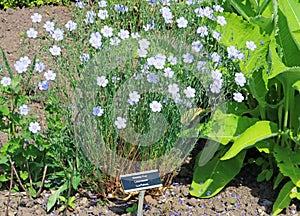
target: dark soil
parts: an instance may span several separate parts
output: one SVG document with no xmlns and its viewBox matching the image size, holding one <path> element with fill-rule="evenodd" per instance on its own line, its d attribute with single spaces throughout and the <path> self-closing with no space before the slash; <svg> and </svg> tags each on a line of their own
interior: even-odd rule
<svg viewBox="0 0 300 216">
<path fill-rule="evenodd" d="M 278 191 L 273 191 L 271 182 L 256 183 L 256 176 L 259 172 L 259 168 L 254 165 L 248 165 L 244 167 L 240 174 L 215 197 L 208 199 L 199 199 L 189 195 L 189 189 L 192 178 L 192 162 L 184 165 L 174 180 L 173 185 L 167 188 L 161 196 L 145 195 L 144 215 L 191 215 L 195 216 L 206 215 L 243 215 L 247 216 L 262 215 L 270 215 L 271 208 L 276 198 Z M 53 18 L 59 22 L 65 24 L 71 17 L 71 10 L 65 7 L 57 7 L 45 6 L 41 8 L 6 10 L 0 10 L 0 45 L 4 50 L 8 58 L 11 65 L 19 58 L 22 46 L 20 32 L 24 32 L 32 26 L 30 16 L 35 12 L 40 12 L 43 16 L 43 23 Z M 126 213 L 126 208 L 130 207 L 137 202 L 137 196 L 127 201 L 109 200 L 105 206 L 100 197 L 84 196 L 78 192 L 76 201 L 77 207 L 73 211 L 69 211 L 68 215 L 136 215 L 136 213 Z M 32 199 L 22 192 L 12 194 L 9 204 L 9 215 L 18 215 L 22 216 L 33 215 L 47 215 L 46 208 L 47 199 L 51 193 L 50 191 L 44 191 L 41 197 L 36 199 Z M 8 190 L 0 191 L 0 216 L 5 215 L 6 204 L 8 200 Z M 300 208 L 299 203 L 292 203 L 281 215 L 292 215 L 296 216 L 300 215 Z M 0 132 L 0 142 L 4 144 L 8 141 L 6 135 Z M 58 205 L 49 215 L 62 215 Z"/>
</svg>

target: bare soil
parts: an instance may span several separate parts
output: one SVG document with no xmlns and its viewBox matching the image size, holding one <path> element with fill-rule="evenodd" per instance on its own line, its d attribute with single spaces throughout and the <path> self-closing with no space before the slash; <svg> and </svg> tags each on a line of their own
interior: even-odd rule
<svg viewBox="0 0 300 216">
<path fill-rule="evenodd" d="M 199 199 L 189 195 L 189 189 L 192 179 L 193 168 L 193 163 L 183 165 L 178 175 L 174 180 L 173 185 L 166 189 L 163 195 L 157 196 L 147 195 L 145 198 L 144 215 L 188 215 L 198 216 L 205 215 L 241 215 L 250 216 L 261 215 L 270 215 L 271 207 L 275 200 L 278 192 L 273 190 L 271 182 L 256 183 L 255 177 L 259 172 L 259 168 L 253 165 L 249 165 L 243 168 L 241 173 L 215 197 L 208 199 Z M 22 42 L 19 32 L 24 32 L 32 26 L 30 16 L 35 12 L 40 12 L 43 16 L 43 23 L 50 19 L 54 19 L 61 23 L 66 23 L 71 17 L 71 11 L 68 7 L 49 6 L 45 6 L 41 8 L 32 8 L 0 10 L 0 45 L 4 50 L 8 58 L 11 65 L 20 57 Z M 78 215 L 82 216 L 87 215 L 136 215 L 136 213 L 127 213 L 126 209 L 137 202 L 137 196 L 127 201 L 109 200 L 108 205 L 103 205 L 101 198 L 77 193 L 76 203 L 77 207 L 72 211 L 68 211 L 68 215 Z M 12 194 L 9 204 L 9 215 L 31 216 L 34 215 L 62 215 L 58 204 L 52 212 L 46 213 L 46 203 L 51 191 L 44 191 L 41 197 L 36 199 L 32 199 L 22 192 Z M 8 200 L 8 191 L 5 187 L 0 192 L 0 216 L 5 215 L 6 204 Z M 300 207 L 298 202 L 290 205 L 281 215 L 289 215 L 300 216 Z M 0 142 L 4 144 L 8 141 L 6 135 L 0 132 Z"/>
</svg>

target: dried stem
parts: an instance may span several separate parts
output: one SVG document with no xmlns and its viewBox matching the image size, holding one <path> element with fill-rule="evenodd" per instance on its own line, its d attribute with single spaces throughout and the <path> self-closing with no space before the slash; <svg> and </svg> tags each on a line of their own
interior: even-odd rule
<svg viewBox="0 0 300 216">
<path fill-rule="evenodd" d="M 25 191 L 28 196 L 30 196 L 27 189 L 26 189 L 22 183 L 20 178 L 14 166 L 14 162 L 12 161 L 10 156 L 8 154 L 8 158 L 11 165 L 13 171 L 18 181 L 18 182 L 23 190 Z"/>
<path fill-rule="evenodd" d="M 26 158 L 26 163 L 28 175 L 30 183 L 30 186 L 33 187 L 31 174 L 30 171 L 28 161 Z"/>
<path fill-rule="evenodd" d="M 43 188 L 46 177 L 47 170 L 47 166 L 46 164 L 44 168 L 43 175 L 41 185 L 36 195 L 36 197 L 39 197 L 41 193 L 42 189 Z"/>
<path fill-rule="evenodd" d="M 9 190 L 8 198 L 7 203 L 5 215 L 6 216 L 10 215 L 8 213 L 10 200 L 12 187 L 13 183 L 13 174 L 14 176 L 13 168 L 13 164 L 11 164 L 11 176 Z"/>
</svg>

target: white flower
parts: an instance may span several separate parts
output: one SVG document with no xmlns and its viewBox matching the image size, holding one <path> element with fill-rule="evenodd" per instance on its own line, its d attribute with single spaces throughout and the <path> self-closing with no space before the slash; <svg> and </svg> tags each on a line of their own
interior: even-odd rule
<svg viewBox="0 0 300 216">
<path fill-rule="evenodd" d="M 19 107 L 19 111 L 20 115 L 21 115 L 25 116 L 29 113 L 30 109 L 26 104 L 24 104 Z"/>
<path fill-rule="evenodd" d="M 193 11 L 195 12 L 197 17 L 201 17 L 201 18 L 205 16 L 204 13 L 204 9 L 200 7 L 198 8 L 197 8 Z"/>
<path fill-rule="evenodd" d="M 49 21 L 47 21 L 43 26 L 47 32 L 55 31 L 54 30 L 54 28 L 55 24 L 53 22 Z"/>
<path fill-rule="evenodd" d="M 94 19 L 96 15 L 94 11 L 90 10 L 91 11 L 87 11 L 85 19 L 85 23 L 87 24 L 92 23 L 90 24 L 94 23 Z"/>
<path fill-rule="evenodd" d="M 197 64 L 197 69 L 202 72 L 205 71 L 207 71 L 207 62 L 205 61 L 198 61 Z"/>
<path fill-rule="evenodd" d="M 37 23 L 41 22 L 42 18 L 42 15 L 38 13 L 33 13 L 35 14 L 31 15 L 31 19 L 33 23 Z"/>
<path fill-rule="evenodd" d="M 108 12 L 107 10 L 99 10 L 98 14 L 97 14 L 100 19 L 104 20 L 108 18 L 109 17 Z"/>
<path fill-rule="evenodd" d="M 239 60 L 243 60 L 244 56 L 244 53 L 240 51 L 239 52 L 237 56 L 238 61 Z"/>
<path fill-rule="evenodd" d="M 235 80 L 236 84 L 242 87 L 245 85 L 246 81 L 246 79 L 243 73 L 236 73 L 235 76 Z"/>
<path fill-rule="evenodd" d="M 38 72 L 43 72 L 43 69 L 44 71 L 46 67 L 44 63 L 42 62 L 37 62 L 35 65 L 35 66 L 34 70 Z"/>
<path fill-rule="evenodd" d="M 110 45 L 115 46 L 116 46 L 122 41 L 117 37 L 112 37 L 114 38 L 110 38 Z"/>
<path fill-rule="evenodd" d="M 191 53 L 187 53 L 183 55 L 183 61 L 184 63 L 188 63 L 188 64 L 193 62 L 194 58 L 193 55 L 189 54 Z"/>
<path fill-rule="evenodd" d="M 162 104 L 161 103 L 157 101 L 152 101 L 154 102 L 150 103 L 150 107 L 153 112 L 160 112 L 162 108 Z"/>
<path fill-rule="evenodd" d="M 155 60 L 153 64 L 154 67 L 159 70 L 164 68 L 165 61 L 164 61 L 161 59 L 159 59 L 155 58 Z"/>
<path fill-rule="evenodd" d="M 179 92 L 179 88 L 177 84 L 172 84 L 168 85 L 168 92 L 172 95 L 173 95 Z"/>
<path fill-rule="evenodd" d="M 44 63 L 42 62 L 37 62 L 35 65 L 34 71 L 35 70 L 37 72 L 43 72 L 44 71 L 46 67 Z"/>
<path fill-rule="evenodd" d="M 214 52 L 211 56 L 212 60 L 212 62 L 218 63 L 219 61 L 220 63 L 221 57 L 218 53 Z"/>
<path fill-rule="evenodd" d="M 221 79 L 215 79 L 211 85 L 210 84 L 210 89 L 212 93 L 220 93 L 220 92 L 222 88 L 223 80 Z"/>
<path fill-rule="evenodd" d="M 173 16 L 171 10 L 167 7 L 162 7 L 160 10 L 160 12 L 162 15 L 164 19 L 166 24 L 169 24 L 173 22 L 172 17 L 173 19 Z"/>
<path fill-rule="evenodd" d="M 83 62 L 88 62 L 90 59 L 90 57 L 88 53 L 82 53 L 84 54 L 80 55 L 80 61 Z"/>
<path fill-rule="evenodd" d="M 139 57 L 143 58 L 147 57 L 148 51 L 145 49 L 139 49 L 137 50 Z"/>
<path fill-rule="evenodd" d="M 53 80 L 51 81 L 55 80 L 56 76 L 56 73 L 51 70 L 48 70 L 48 71 L 44 73 L 44 76 L 46 80 Z"/>
<path fill-rule="evenodd" d="M 247 49 L 252 50 L 250 51 L 254 51 L 257 47 L 256 44 L 252 41 L 247 41 L 246 44 Z"/>
<path fill-rule="evenodd" d="M 14 66 L 17 72 L 21 74 L 22 73 L 26 72 L 26 71 L 28 67 L 31 62 L 31 60 L 26 56 L 22 57 L 14 64 Z"/>
<path fill-rule="evenodd" d="M 216 12 L 223 12 L 224 10 L 224 8 L 219 5 L 214 5 L 213 8 Z"/>
<path fill-rule="evenodd" d="M 76 30 L 77 26 L 77 23 L 76 23 L 71 20 L 70 20 L 65 24 L 65 28 L 66 27 L 68 31 L 72 31 Z"/>
<path fill-rule="evenodd" d="M 85 7 L 85 3 L 80 1 L 76 1 L 76 7 L 79 7 L 77 8 L 83 9 Z"/>
<path fill-rule="evenodd" d="M 27 68 L 27 65 L 23 63 L 23 62 L 19 60 L 20 61 L 17 61 L 14 65 L 15 68 L 18 74 L 19 73 L 20 74 L 26 72 Z"/>
<path fill-rule="evenodd" d="M 221 74 L 220 70 L 216 69 L 217 70 L 212 70 L 211 75 L 214 80 L 220 80 L 222 77 L 222 72 Z"/>
<path fill-rule="evenodd" d="M 158 53 L 155 57 L 155 59 L 162 61 L 165 63 L 166 59 L 166 56 L 164 54 L 160 53 Z"/>
<path fill-rule="evenodd" d="M 37 38 L 38 32 L 33 28 L 29 28 L 31 29 L 27 30 L 27 33 L 26 31 L 28 38 Z"/>
<path fill-rule="evenodd" d="M 180 17 L 180 18 L 176 20 L 178 28 L 186 28 L 188 24 L 188 22 L 184 17 Z"/>
<path fill-rule="evenodd" d="M 197 28 L 197 34 L 200 34 L 200 37 L 204 37 L 208 35 L 208 28 L 205 26 L 201 26 Z"/>
<path fill-rule="evenodd" d="M 187 98 L 194 98 L 195 96 L 196 90 L 193 88 L 189 86 L 189 88 L 188 86 L 185 90 L 184 88 L 184 93 Z"/>
<path fill-rule="evenodd" d="M 214 20 L 213 11 L 210 7 L 206 6 L 203 10 L 203 12 L 204 16 L 205 16 L 210 19 L 213 20 Z"/>
<path fill-rule="evenodd" d="M 220 41 L 222 38 L 221 33 L 217 31 L 213 31 L 212 36 L 214 38 L 218 41 Z"/>
<path fill-rule="evenodd" d="M 175 103 L 177 103 L 177 104 L 181 102 L 181 97 L 179 93 L 174 93 L 176 94 L 172 94 L 172 97 Z"/>
<path fill-rule="evenodd" d="M 1 82 L 1 84 L 5 87 L 10 86 L 12 82 L 10 77 L 2 77 Z"/>
<path fill-rule="evenodd" d="M 91 33 L 89 41 L 94 48 L 99 49 L 101 48 L 102 42 L 102 38 L 99 32 L 95 32 L 97 33 Z"/>
<path fill-rule="evenodd" d="M 197 53 L 201 51 L 203 47 L 203 46 L 200 41 L 194 41 L 192 44 L 192 51 L 197 52 Z"/>
<path fill-rule="evenodd" d="M 168 60 L 171 65 L 176 65 L 178 62 L 177 57 L 171 56 L 170 57 L 169 55 Z"/>
<path fill-rule="evenodd" d="M 134 91 L 129 94 L 129 98 L 128 102 L 132 105 L 136 103 L 138 103 L 138 102 L 140 98 L 140 94 L 137 93 L 139 92 Z"/>
<path fill-rule="evenodd" d="M 97 85 L 101 87 L 106 87 L 108 83 L 108 81 L 105 76 L 99 76 L 101 77 L 97 77 Z"/>
<path fill-rule="evenodd" d="M 102 35 L 105 37 L 112 37 L 113 35 L 113 28 L 106 25 L 107 26 L 104 26 L 101 30 Z"/>
<path fill-rule="evenodd" d="M 122 40 L 127 39 L 129 38 L 130 34 L 128 30 L 121 29 L 119 33 L 118 34 L 118 35 Z"/>
<path fill-rule="evenodd" d="M 22 57 L 21 57 L 19 61 L 21 62 L 27 67 L 31 64 L 31 60 L 26 56 Z"/>
<path fill-rule="evenodd" d="M 31 122 L 29 125 L 29 131 L 33 132 L 31 133 L 36 133 L 41 130 L 40 124 L 37 122 Z"/>
<path fill-rule="evenodd" d="M 173 78 L 174 76 L 174 71 L 172 71 L 172 69 L 168 67 L 169 68 L 165 68 L 164 71 L 164 76 L 167 78 Z"/>
<path fill-rule="evenodd" d="M 60 41 L 63 40 L 64 35 L 63 37 L 64 31 L 58 28 L 56 29 L 52 32 L 51 33 L 52 38 L 56 41 Z"/>
<path fill-rule="evenodd" d="M 244 100 L 244 96 L 239 92 L 235 93 L 232 94 L 234 95 L 233 98 L 234 100 L 238 102 L 242 102 Z"/>
<path fill-rule="evenodd" d="M 100 106 L 97 106 L 93 108 L 93 115 L 99 117 L 103 115 L 104 111 Z"/>
<path fill-rule="evenodd" d="M 108 5 L 106 1 L 104 0 L 102 0 L 98 2 L 99 7 L 101 7 L 102 8 L 107 6 Z"/>
<path fill-rule="evenodd" d="M 53 56 L 59 56 L 61 53 L 61 48 L 55 45 L 53 45 L 49 50 Z"/>
<path fill-rule="evenodd" d="M 244 53 L 240 51 L 233 46 L 229 46 L 231 47 L 227 47 L 228 57 L 229 59 L 238 60 L 236 59 L 242 60 L 244 57 Z"/>
<path fill-rule="evenodd" d="M 148 49 L 149 45 L 150 47 L 150 42 L 146 39 L 142 39 L 138 41 L 139 47 L 142 49 Z"/>
<path fill-rule="evenodd" d="M 126 128 L 126 119 L 121 117 L 117 117 L 116 121 L 114 123 L 117 128 L 117 129 L 121 129 Z"/>
<path fill-rule="evenodd" d="M 139 32 L 133 32 L 132 34 L 131 32 L 131 37 L 134 39 L 136 39 L 140 37 L 140 36 Z"/>
</svg>

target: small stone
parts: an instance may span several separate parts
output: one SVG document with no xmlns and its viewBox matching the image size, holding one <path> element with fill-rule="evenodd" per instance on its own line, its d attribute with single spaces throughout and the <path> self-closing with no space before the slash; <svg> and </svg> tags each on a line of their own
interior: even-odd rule
<svg viewBox="0 0 300 216">
<path fill-rule="evenodd" d="M 80 200 L 79 204 L 80 206 L 84 206 L 85 207 L 89 205 L 88 200 L 86 197 L 84 197 Z"/>
<path fill-rule="evenodd" d="M 145 198 L 145 202 L 152 205 L 156 205 L 158 202 L 156 199 L 152 198 L 152 196 L 151 195 L 147 195 L 143 198 Z"/>
<path fill-rule="evenodd" d="M 181 192 L 184 196 L 188 196 L 189 194 L 189 188 L 187 187 L 183 187 L 181 188 Z"/>
<path fill-rule="evenodd" d="M 188 204 L 195 207 L 196 206 L 200 203 L 197 201 L 198 200 L 193 197 L 187 201 Z"/>
</svg>

